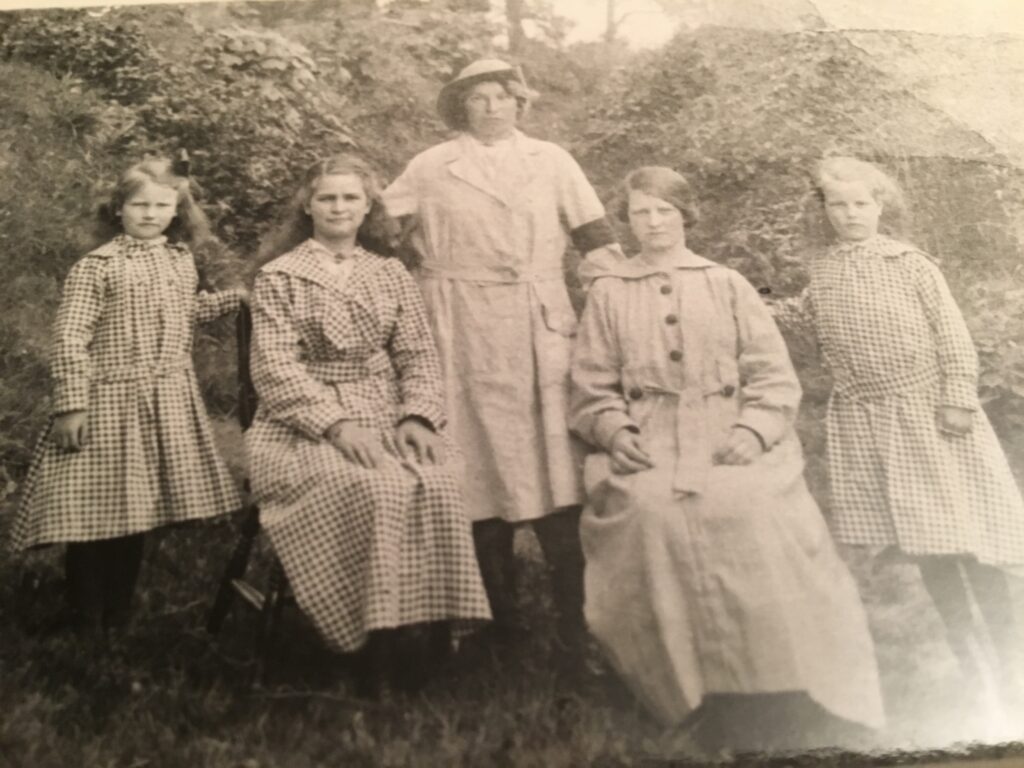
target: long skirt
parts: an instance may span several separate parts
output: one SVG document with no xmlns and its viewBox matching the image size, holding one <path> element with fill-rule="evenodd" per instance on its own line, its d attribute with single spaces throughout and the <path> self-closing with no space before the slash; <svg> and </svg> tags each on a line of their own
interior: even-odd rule
<svg viewBox="0 0 1024 768">
<path fill-rule="evenodd" d="M 884 718 L 875 656 L 864 610 L 851 574 L 837 555 L 825 523 L 803 480 L 799 444 L 791 437 L 749 466 L 718 466 L 711 468 L 705 493 L 680 495 L 672 492 L 672 461 L 655 459 L 655 469 L 629 475 L 611 474 L 606 454 L 591 455 L 584 473 L 591 500 L 582 517 L 581 531 L 586 559 L 586 616 L 588 625 L 625 681 L 657 717 L 669 725 L 683 722 L 709 694 L 749 694 L 803 692 L 835 717 L 870 727 L 880 727 Z"/>
<path fill-rule="evenodd" d="M 475 556 L 470 527 L 464 511 L 459 482 L 451 465 L 425 466 L 401 460 L 389 446 L 383 465 L 371 470 L 349 461 L 328 441 L 307 439 L 276 424 L 258 421 L 249 434 L 254 491 L 261 505 L 261 521 L 281 562 L 298 603 L 330 645 L 344 652 L 359 649 L 370 631 L 443 620 L 489 620 L 490 613 Z"/>
</svg>

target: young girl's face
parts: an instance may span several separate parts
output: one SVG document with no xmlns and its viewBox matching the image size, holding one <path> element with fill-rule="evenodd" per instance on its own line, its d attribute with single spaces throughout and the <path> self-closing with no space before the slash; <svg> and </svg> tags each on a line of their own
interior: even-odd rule
<svg viewBox="0 0 1024 768">
<path fill-rule="evenodd" d="M 354 241 L 357 233 L 371 206 L 360 177 L 354 174 L 340 174 L 321 177 L 316 183 L 305 209 L 312 219 L 314 235 L 318 240 L 335 241 Z"/>
<path fill-rule="evenodd" d="M 177 211 L 178 193 L 174 188 L 146 180 L 144 184 L 125 201 L 119 213 L 124 231 L 130 236 L 139 239 L 152 239 L 158 237 L 169 227 Z"/>
<path fill-rule="evenodd" d="M 882 206 L 876 201 L 867 185 L 860 181 L 843 182 L 839 181 L 829 181 L 822 185 L 825 211 L 830 223 L 841 241 L 861 241 L 877 235 L 879 219 L 882 212 Z"/>
</svg>

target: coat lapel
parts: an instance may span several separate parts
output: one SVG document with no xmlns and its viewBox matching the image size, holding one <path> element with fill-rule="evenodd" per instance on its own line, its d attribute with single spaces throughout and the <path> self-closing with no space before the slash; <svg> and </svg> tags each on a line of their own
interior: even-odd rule
<svg viewBox="0 0 1024 768">
<path fill-rule="evenodd" d="M 482 167 L 474 156 L 472 145 L 473 139 L 467 134 L 462 134 L 453 144 L 454 151 L 447 164 L 450 173 L 457 178 L 481 191 L 507 206 L 508 202 L 496 187 L 491 183 Z"/>
</svg>

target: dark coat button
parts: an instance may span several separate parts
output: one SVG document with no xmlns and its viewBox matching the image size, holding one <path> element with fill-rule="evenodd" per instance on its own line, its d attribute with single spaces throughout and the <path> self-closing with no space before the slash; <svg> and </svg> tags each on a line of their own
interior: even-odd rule
<svg viewBox="0 0 1024 768">
<path fill-rule="evenodd" d="M 672 350 L 669 354 L 670 360 L 677 362 L 681 360 L 683 356 L 681 351 L 677 350 Z"/>
<path fill-rule="evenodd" d="M 642 398 L 643 392 L 641 388 L 637 387 L 634 387 L 629 390 L 629 397 L 634 400 L 638 400 Z"/>
<path fill-rule="evenodd" d="M 661 294 L 665 295 L 669 295 L 672 291 L 672 287 L 669 285 L 661 285 L 660 290 Z"/>
<path fill-rule="evenodd" d="M 721 392 L 726 398 L 732 397 L 735 393 L 736 389 L 733 385 L 729 384 L 722 388 Z"/>
<path fill-rule="evenodd" d="M 665 321 L 668 325 L 675 325 L 678 321 L 678 317 L 674 314 L 670 314 L 666 316 Z"/>
</svg>

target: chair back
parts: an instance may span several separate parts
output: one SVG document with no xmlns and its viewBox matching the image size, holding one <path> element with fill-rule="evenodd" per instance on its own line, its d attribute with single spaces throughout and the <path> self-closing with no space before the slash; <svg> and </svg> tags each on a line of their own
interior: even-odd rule
<svg viewBox="0 0 1024 768">
<path fill-rule="evenodd" d="M 250 352 L 253 329 L 252 312 L 247 302 L 241 302 L 236 319 L 238 397 L 238 419 L 243 431 L 250 427 L 254 419 L 258 401 L 257 394 L 251 378 L 250 363 Z"/>
</svg>

